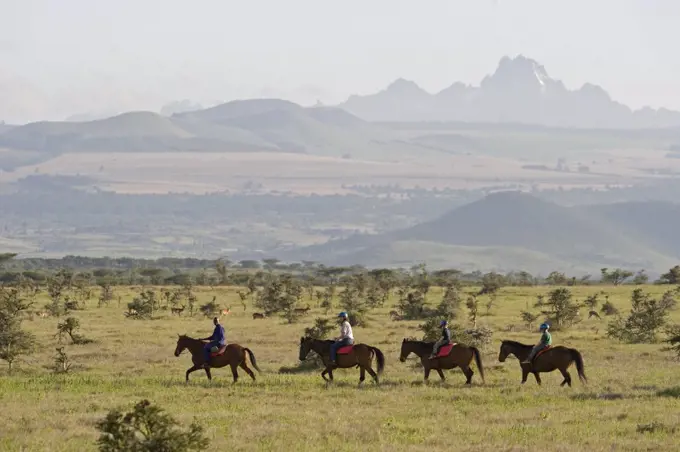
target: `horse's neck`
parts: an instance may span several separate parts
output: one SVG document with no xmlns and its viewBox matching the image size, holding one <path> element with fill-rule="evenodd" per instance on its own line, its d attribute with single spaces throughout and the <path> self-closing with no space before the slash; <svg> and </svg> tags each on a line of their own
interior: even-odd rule
<svg viewBox="0 0 680 452">
<path fill-rule="evenodd" d="M 202 352 L 204 346 L 204 342 L 198 339 L 190 338 L 188 338 L 188 343 L 187 347 L 190 351 L 195 352 Z"/>
<path fill-rule="evenodd" d="M 528 356 L 532 348 L 531 346 L 520 345 L 516 345 L 510 348 L 510 353 L 515 355 L 518 359 L 523 359 Z"/>
<path fill-rule="evenodd" d="M 313 351 L 320 355 L 324 352 L 329 350 L 330 348 L 330 344 L 323 340 L 316 340 L 312 342 L 312 347 L 311 347 Z"/>
<path fill-rule="evenodd" d="M 412 344 L 411 351 L 414 353 L 419 356 L 423 356 L 423 355 L 431 353 L 432 349 L 431 344 L 428 343 L 423 341 L 415 341 L 410 343 Z"/>
</svg>

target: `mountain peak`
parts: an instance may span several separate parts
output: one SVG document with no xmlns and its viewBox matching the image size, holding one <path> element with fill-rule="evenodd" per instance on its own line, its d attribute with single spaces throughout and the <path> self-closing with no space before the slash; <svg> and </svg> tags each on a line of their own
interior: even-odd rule
<svg viewBox="0 0 680 452">
<path fill-rule="evenodd" d="M 403 78 L 399 78 L 394 81 L 387 87 L 386 91 L 399 95 L 408 94 L 422 94 L 426 92 L 414 82 Z"/>
<path fill-rule="evenodd" d="M 499 62 L 496 70 L 492 75 L 485 77 L 481 84 L 482 88 L 496 86 L 506 88 L 521 86 L 531 86 L 544 88 L 547 85 L 553 82 L 544 67 L 534 60 L 521 55 L 517 55 L 514 59 L 507 56 L 502 57 Z"/>
</svg>

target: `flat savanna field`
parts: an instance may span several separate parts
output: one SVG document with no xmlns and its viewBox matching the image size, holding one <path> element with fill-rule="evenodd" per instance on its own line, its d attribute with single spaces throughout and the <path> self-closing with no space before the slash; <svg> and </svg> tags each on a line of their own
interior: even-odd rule
<svg viewBox="0 0 680 452">
<path fill-rule="evenodd" d="M 476 367 L 472 387 L 465 387 L 461 370 L 446 371 L 447 383 L 441 384 L 435 372 L 428 386 L 422 384 L 423 375 L 413 355 L 404 364 L 398 360 L 402 338 L 422 335 L 417 329 L 418 322 L 397 322 L 389 319 L 390 305 L 371 312 L 369 328 L 354 328 L 356 340 L 378 347 L 386 354 L 386 369 L 378 388 L 369 378 L 360 389 L 358 369 L 336 370 L 334 384 L 326 387 L 318 372 L 280 373 L 281 367 L 298 367 L 299 340 L 305 327 L 326 314 L 312 302 L 313 312 L 292 326 L 277 318 L 253 320 L 251 303 L 244 312 L 234 288 L 196 289 L 200 305 L 216 297 L 223 307 L 232 307 L 232 313 L 223 320 L 229 340 L 253 349 L 262 372 L 254 384 L 243 371 L 235 386 L 228 368 L 214 369 L 212 384 L 201 370 L 192 374 L 189 385 L 184 384 L 184 371 L 191 366 L 188 354 L 173 356 L 178 332 L 201 338 L 212 334 L 211 319 L 199 316 L 178 318 L 163 310 L 155 320 L 130 320 L 122 315 L 135 290 L 118 288 L 115 294 L 123 300 L 99 309 L 93 299 L 85 309 L 72 314 L 81 320 L 81 334 L 96 342 L 85 345 L 67 345 L 65 350 L 76 366 L 69 375 L 53 375 L 50 370 L 55 352 L 57 319 L 36 317 L 23 325 L 37 334 L 41 347 L 39 352 L 18 362 L 12 375 L 0 373 L 0 451 L 96 451 L 95 422 L 115 407 L 129 408 L 144 397 L 161 406 L 187 426 L 195 417 L 205 428 L 214 450 L 460 450 L 565 451 L 678 450 L 676 429 L 680 426 L 680 364 L 661 344 L 624 345 L 605 337 L 607 318 L 585 320 L 568 330 L 553 332 L 553 344 L 577 348 L 583 354 L 588 385 L 579 383 L 574 366 L 570 368 L 575 386 L 560 388 L 560 373 L 543 374 L 543 387 L 537 386 L 531 375 L 526 385 L 520 387 L 520 366 L 513 356 L 504 363 L 497 362 L 500 342 L 503 338 L 535 343 L 540 335 L 521 326 L 519 314 L 550 288 L 502 288 L 491 316 L 482 316 L 479 323 L 494 329 L 493 343 L 482 353 L 487 383 L 483 385 Z M 632 287 L 573 287 L 576 300 L 603 289 L 623 314 L 627 314 Z M 427 297 L 431 305 L 440 302 L 442 291 L 434 288 Z M 659 296 L 667 287 L 648 286 L 644 289 Z M 673 320 L 680 323 L 680 312 L 673 312 Z"/>
<path fill-rule="evenodd" d="M 197 152 L 141 153 L 110 152 L 100 153 L 67 153 L 39 163 L 29 164 L 10 172 L 0 173 L 0 183 L 10 183 L 32 175 L 86 176 L 94 180 L 96 186 L 103 190 L 129 194 L 173 193 L 188 193 L 199 194 L 225 191 L 236 192 L 255 190 L 262 192 L 280 191 L 307 195 L 313 193 L 323 195 L 351 192 L 351 185 L 398 185 L 405 187 L 471 189 L 502 184 L 517 184 L 547 188 L 604 187 L 608 185 L 629 184 L 637 180 L 647 180 L 660 177 L 649 172 L 663 167 L 668 171 L 680 171 L 680 159 L 665 159 L 665 152 L 652 150 L 634 151 L 617 150 L 609 152 L 591 151 L 586 155 L 576 152 L 566 154 L 573 169 L 569 172 L 524 168 L 525 165 L 542 164 L 554 169 L 558 156 L 541 160 L 480 154 L 460 155 L 438 154 L 434 156 L 425 153 L 388 161 L 372 161 L 359 158 L 347 159 L 300 154 L 278 153 L 223 153 Z M 589 174 L 576 171 L 576 161 L 589 166 Z"/>
</svg>

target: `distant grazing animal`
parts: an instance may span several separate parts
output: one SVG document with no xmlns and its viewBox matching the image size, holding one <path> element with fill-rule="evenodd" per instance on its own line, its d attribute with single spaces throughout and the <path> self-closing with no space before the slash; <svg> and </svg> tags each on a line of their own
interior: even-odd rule
<svg viewBox="0 0 680 452">
<path fill-rule="evenodd" d="M 433 350 L 434 342 L 428 342 L 404 339 L 402 342 L 400 357 L 400 362 L 405 362 L 408 356 L 412 353 L 416 354 L 420 359 L 424 369 L 424 381 L 428 381 L 430 372 L 432 369 L 436 370 L 442 381 L 446 380 L 442 371 L 460 367 L 466 378 L 466 384 L 470 385 L 474 373 L 470 367 L 473 357 L 483 382 L 484 380 L 484 371 L 480 353 L 477 348 L 468 346 L 461 344 L 456 344 L 451 347 L 447 346 L 442 347 L 435 359 L 428 359 Z"/>
<path fill-rule="evenodd" d="M 266 318 L 266 314 L 257 312 L 252 314 L 253 319 L 262 319 Z"/>
<path fill-rule="evenodd" d="M 180 307 L 175 307 L 171 308 L 171 313 L 180 316 L 183 311 L 185 310 L 185 306 L 183 305 Z"/>
<path fill-rule="evenodd" d="M 595 311 L 591 310 L 589 313 L 588 319 L 590 319 L 592 317 L 598 317 L 596 318 L 601 319 L 600 315 Z"/>
<path fill-rule="evenodd" d="M 569 348 L 562 346 L 552 346 L 539 352 L 538 353 L 531 364 L 526 364 L 522 363 L 529 355 L 534 345 L 527 345 L 515 341 L 505 340 L 501 344 L 498 361 L 504 362 L 509 355 L 513 355 L 519 360 L 522 372 L 522 385 L 526 382 L 529 373 L 533 374 L 538 385 L 541 385 L 541 380 L 538 373 L 548 373 L 558 369 L 564 378 L 560 386 L 567 384 L 570 388 L 572 380 L 567 368 L 573 363 L 575 363 L 578 375 L 582 383 L 587 383 L 582 356 L 578 350 Z"/>
<path fill-rule="evenodd" d="M 221 315 L 223 316 L 230 315 L 231 311 L 230 307 L 228 307 L 228 308 L 221 311 Z"/>
<path fill-rule="evenodd" d="M 39 317 L 44 318 L 48 317 L 51 315 L 47 312 L 44 311 L 40 312 L 38 314 Z"/>
<path fill-rule="evenodd" d="M 229 344 L 223 347 L 216 353 L 211 353 L 210 367 L 203 367 L 204 363 L 203 348 L 207 342 L 189 337 L 185 335 L 178 335 L 177 345 L 174 353 L 177 358 L 187 348 L 191 354 L 193 366 L 186 371 L 186 383 L 189 379 L 189 374 L 202 368 L 204 369 L 209 380 L 213 379 L 212 378 L 210 369 L 224 367 L 228 365 L 231 367 L 234 384 L 238 379 L 237 367 L 241 367 L 255 382 L 255 376 L 251 369 L 247 366 L 246 359 L 246 352 L 253 367 L 259 372 L 261 372 L 257 365 L 254 353 L 249 349 L 235 343 Z"/>
<path fill-rule="evenodd" d="M 307 314 L 310 310 L 311 309 L 309 305 L 308 304 L 306 308 L 295 308 L 294 311 L 297 314 Z"/>
<path fill-rule="evenodd" d="M 366 344 L 357 344 L 340 348 L 337 353 L 337 365 L 330 364 L 330 346 L 334 341 L 316 339 L 305 337 L 301 337 L 300 342 L 299 360 L 304 361 L 311 350 L 321 357 L 325 368 L 321 374 L 322 378 L 327 382 L 333 382 L 333 368 L 341 368 L 360 367 L 360 385 L 364 383 L 366 371 L 372 376 L 376 384 L 379 384 L 379 377 L 383 372 L 385 364 L 385 359 L 383 353 L 378 348 L 370 346 Z M 377 361 L 377 374 L 372 368 L 372 363 L 374 356 Z M 326 378 L 327 374 L 331 379 Z"/>
</svg>

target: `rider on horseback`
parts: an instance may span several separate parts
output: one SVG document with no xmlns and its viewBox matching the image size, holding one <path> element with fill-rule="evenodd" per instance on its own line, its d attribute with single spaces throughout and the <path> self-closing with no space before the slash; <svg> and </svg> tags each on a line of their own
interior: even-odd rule
<svg viewBox="0 0 680 452">
<path fill-rule="evenodd" d="M 343 311 L 337 316 L 343 319 L 340 329 L 340 337 L 336 339 L 334 343 L 330 347 L 330 360 L 331 364 L 336 364 L 336 357 L 338 349 L 345 346 L 354 344 L 354 339 L 352 330 L 351 326 L 349 322 L 347 313 Z"/>
<path fill-rule="evenodd" d="M 211 350 L 212 352 L 215 348 L 218 350 L 226 344 L 226 333 L 224 327 L 220 323 L 218 317 L 214 317 L 213 322 L 215 326 L 213 333 L 210 337 L 204 338 L 200 340 L 209 340 L 210 342 L 204 345 L 204 366 L 207 367 L 209 366 Z"/>
<path fill-rule="evenodd" d="M 542 333 L 541 339 L 538 344 L 534 346 L 528 357 L 521 363 L 526 364 L 530 364 L 538 352 L 543 349 L 547 347 L 551 346 L 552 342 L 551 336 L 549 332 L 548 333 L 549 325 L 546 323 L 542 323 L 539 328 Z"/>
<path fill-rule="evenodd" d="M 437 354 L 442 346 L 447 345 L 451 343 L 451 336 L 450 332 L 448 328 L 448 323 L 445 319 L 440 322 L 440 326 L 442 329 L 442 338 L 436 342 L 435 342 L 432 353 L 428 359 L 435 359 Z"/>
</svg>

